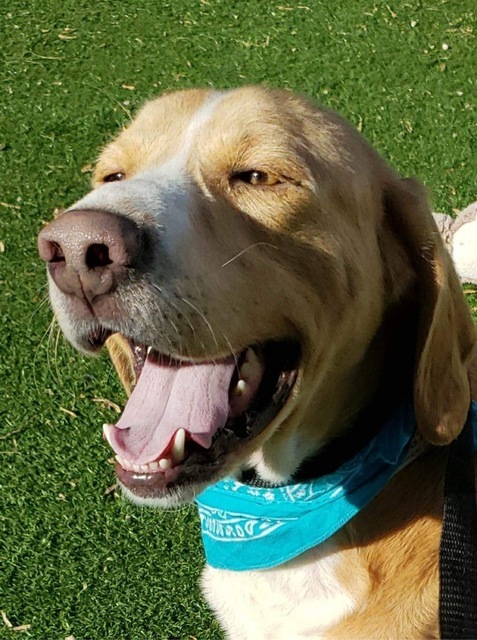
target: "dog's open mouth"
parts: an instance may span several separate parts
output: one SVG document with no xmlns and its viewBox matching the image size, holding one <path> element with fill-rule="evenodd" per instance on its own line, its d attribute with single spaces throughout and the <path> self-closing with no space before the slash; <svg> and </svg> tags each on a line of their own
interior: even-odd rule
<svg viewBox="0 0 477 640">
<path fill-rule="evenodd" d="M 120 419 L 116 425 L 104 425 L 104 435 L 116 454 L 118 477 L 124 486 L 140 497 L 158 497 L 166 495 L 172 488 L 186 485 L 204 485 L 213 482 L 227 472 L 231 456 L 244 442 L 253 439 L 273 420 L 285 403 L 296 378 L 299 350 L 296 344 L 286 341 L 274 341 L 248 347 L 238 354 L 221 359 L 196 363 L 173 358 L 129 341 L 137 383 Z"/>
</svg>

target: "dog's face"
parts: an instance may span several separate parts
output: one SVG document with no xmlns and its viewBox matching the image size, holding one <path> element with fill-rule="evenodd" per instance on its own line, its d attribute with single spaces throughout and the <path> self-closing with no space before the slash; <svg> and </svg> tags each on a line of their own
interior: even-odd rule
<svg viewBox="0 0 477 640">
<path fill-rule="evenodd" d="M 398 178 L 352 128 L 334 114 L 292 94 L 255 88 L 224 92 L 196 90 L 169 94 L 147 104 L 128 128 L 101 153 L 95 172 L 93 190 L 43 230 L 39 240 L 41 256 L 48 262 L 51 302 L 64 333 L 78 349 L 94 353 L 106 340 L 125 387 L 133 393 L 117 426 L 105 426 L 105 435 L 118 456 L 118 477 L 131 497 L 162 505 L 190 499 L 208 484 L 238 470 L 252 466 L 263 479 L 284 483 L 304 460 L 346 425 L 374 394 L 385 348 L 372 346 L 387 310 L 408 294 L 420 276 L 413 257 L 428 241 L 430 213 L 413 213 L 424 231 L 415 248 L 396 231 L 395 210 L 425 208 L 422 196 L 400 186 Z M 469 345 L 471 330 L 463 319 Z"/>
</svg>

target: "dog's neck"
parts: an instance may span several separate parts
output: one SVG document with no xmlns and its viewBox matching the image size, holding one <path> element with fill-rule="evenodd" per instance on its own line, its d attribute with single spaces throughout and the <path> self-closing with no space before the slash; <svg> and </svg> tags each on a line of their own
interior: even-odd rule
<svg viewBox="0 0 477 640">
<path fill-rule="evenodd" d="M 381 326 L 369 347 L 366 362 L 373 361 L 378 382 L 371 397 L 365 405 L 358 410 L 345 429 L 321 446 L 319 450 L 302 462 L 292 477 L 292 482 L 302 482 L 319 477 L 332 472 L 359 452 L 377 433 L 405 396 L 412 396 L 412 385 L 415 356 L 415 340 L 417 319 L 413 302 L 409 300 L 389 309 Z M 254 468 L 242 471 L 241 482 L 255 486 L 276 486 L 260 476 Z"/>
</svg>

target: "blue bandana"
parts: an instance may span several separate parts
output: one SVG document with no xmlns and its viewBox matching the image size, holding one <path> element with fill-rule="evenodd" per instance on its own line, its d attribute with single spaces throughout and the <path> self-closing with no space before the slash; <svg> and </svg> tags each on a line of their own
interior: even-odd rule
<svg viewBox="0 0 477 640">
<path fill-rule="evenodd" d="M 259 488 L 241 483 L 231 478 L 227 478 L 208 488 L 197 497 L 203 540 L 207 563 L 213 567 L 238 571 L 270 568 L 280 565 L 324 541 L 346 524 L 378 494 L 399 470 L 420 455 L 425 445 L 417 432 L 413 407 L 408 403 L 403 403 L 375 437 L 357 454 L 332 473 L 310 481 L 273 488 Z M 477 447 L 477 402 L 472 402 L 470 411 L 474 432 L 474 447 Z"/>
</svg>

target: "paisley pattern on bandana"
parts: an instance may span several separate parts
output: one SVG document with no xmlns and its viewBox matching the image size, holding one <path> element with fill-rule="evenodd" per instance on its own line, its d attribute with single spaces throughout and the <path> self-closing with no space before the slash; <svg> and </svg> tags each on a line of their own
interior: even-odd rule
<svg viewBox="0 0 477 640">
<path fill-rule="evenodd" d="M 426 446 L 416 429 L 414 413 L 411 403 L 405 401 L 369 444 L 334 472 L 311 481 L 272 488 L 258 488 L 227 478 L 208 488 L 197 497 L 203 542 L 208 564 L 214 567 L 239 571 L 276 567 L 326 540 L 348 522 L 376 496 L 396 473 L 420 455 Z M 469 415 L 474 428 L 474 445 L 477 450 L 477 402 L 472 402 Z"/>
</svg>

